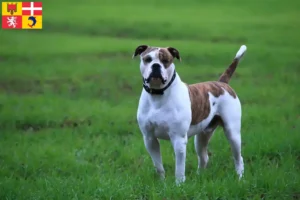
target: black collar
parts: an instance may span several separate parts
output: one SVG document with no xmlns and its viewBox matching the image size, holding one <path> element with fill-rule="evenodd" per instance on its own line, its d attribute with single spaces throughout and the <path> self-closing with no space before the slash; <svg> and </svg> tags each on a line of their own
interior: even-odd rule
<svg viewBox="0 0 300 200">
<path fill-rule="evenodd" d="M 153 89 L 151 88 L 146 85 L 145 86 L 145 81 L 142 82 L 144 82 L 143 85 L 144 89 L 150 94 L 163 95 L 165 90 L 170 87 L 170 86 L 173 82 L 175 79 L 176 75 L 176 71 L 174 69 L 174 73 L 170 81 L 164 88 L 160 89 Z"/>
</svg>

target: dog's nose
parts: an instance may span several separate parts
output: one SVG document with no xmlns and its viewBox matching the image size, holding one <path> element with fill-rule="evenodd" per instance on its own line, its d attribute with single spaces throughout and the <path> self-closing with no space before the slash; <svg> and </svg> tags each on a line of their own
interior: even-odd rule
<svg viewBox="0 0 300 200">
<path fill-rule="evenodd" d="M 152 70 L 155 71 L 160 70 L 160 66 L 161 67 L 158 63 L 154 63 L 152 66 Z"/>
</svg>

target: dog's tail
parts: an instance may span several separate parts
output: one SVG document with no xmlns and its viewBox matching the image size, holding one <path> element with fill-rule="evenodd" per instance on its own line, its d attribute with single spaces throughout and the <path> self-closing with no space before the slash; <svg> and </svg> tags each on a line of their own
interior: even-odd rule
<svg viewBox="0 0 300 200">
<path fill-rule="evenodd" d="M 229 83 L 230 79 L 234 72 L 239 62 L 239 61 L 243 56 L 246 51 L 247 47 L 244 45 L 242 45 L 238 51 L 236 55 L 231 64 L 226 70 L 220 77 L 218 81 L 220 82 Z"/>
</svg>

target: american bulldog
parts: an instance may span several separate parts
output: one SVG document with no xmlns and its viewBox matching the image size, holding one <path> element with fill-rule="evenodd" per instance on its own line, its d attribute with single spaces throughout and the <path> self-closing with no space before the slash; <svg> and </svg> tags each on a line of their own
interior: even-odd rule
<svg viewBox="0 0 300 200">
<path fill-rule="evenodd" d="M 185 172 L 186 146 L 189 138 L 194 136 L 194 144 L 198 159 L 198 173 L 201 168 L 206 168 L 209 159 L 207 149 L 209 141 L 215 130 L 218 126 L 222 127 L 227 138 L 231 146 L 236 172 L 239 178 L 243 177 L 244 165 L 241 153 L 241 118 L 242 114 L 240 101 L 236 93 L 228 84 L 240 60 L 247 49 L 245 45 L 241 46 L 231 64 L 219 78 L 217 81 L 213 81 L 201 82 L 193 84 L 187 84 L 182 81 L 175 69 L 174 59 L 181 60 L 179 52 L 176 48 L 170 47 L 154 47 L 146 45 L 140 45 L 135 50 L 133 57 L 140 56 L 140 70 L 143 80 L 143 87 L 140 98 L 137 113 L 137 119 L 146 149 L 150 155 L 157 172 L 161 178 L 165 178 L 165 172 L 160 151 L 159 139 L 170 140 L 174 149 L 176 162 L 175 167 L 175 171 L 176 183 L 179 184 L 185 181 Z"/>
</svg>

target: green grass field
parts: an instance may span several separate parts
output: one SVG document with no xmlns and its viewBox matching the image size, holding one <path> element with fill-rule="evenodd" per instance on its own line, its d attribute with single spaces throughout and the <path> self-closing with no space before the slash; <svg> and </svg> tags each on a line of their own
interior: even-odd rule
<svg viewBox="0 0 300 200">
<path fill-rule="evenodd" d="M 146 1 L 96 0 L 81 1 L 75 0 L 43 1 L 43 30 L 0 30 L 0 200 L 59 199 L 85 199 L 159 199 L 163 200 L 204 199 L 220 200 L 231 199 L 300 199 L 300 92 L 299 88 L 300 62 L 300 0 L 267 0 L 263 1 L 213 0 L 185 0 Z M 137 106 L 142 87 L 138 58 L 131 58 L 135 48 L 141 44 L 175 47 L 181 52 L 182 62 L 175 62 L 177 71 L 185 82 L 192 83 L 217 79 L 231 62 L 240 45 L 246 44 L 248 49 L 230 83 L 237 93 L 242 103 L 243 114 L 242 127 L 243 154 L 245 165 L 245 175 L 242 181 L 237 180 L 229 144 L 219 127 L 210 143 L 209 150 L 211 154 L 208 168 L 199 175 L 196 174 L 197 160 L 192 137 L 188 143 L 185 184 L 179 187 L 175 186 L 175 163 L 172 146 L 168 141 L 161 141 L 163 161 L 166 171 L 166 179 L 163 183 L 157 177 L 151 160 L 145 148 L 136 120 Z"/>
</svg>

